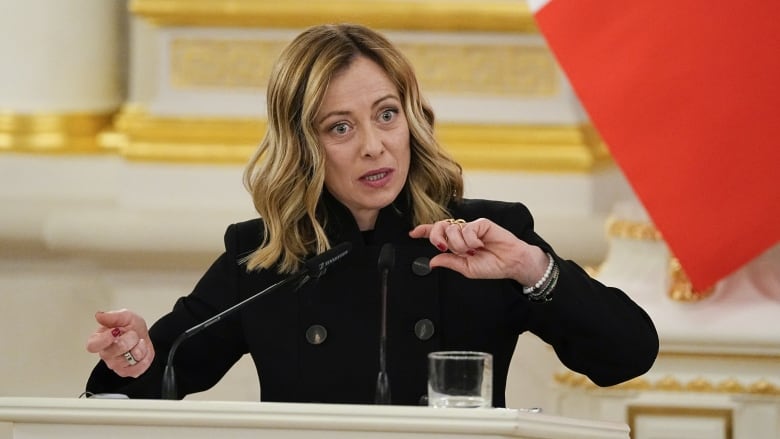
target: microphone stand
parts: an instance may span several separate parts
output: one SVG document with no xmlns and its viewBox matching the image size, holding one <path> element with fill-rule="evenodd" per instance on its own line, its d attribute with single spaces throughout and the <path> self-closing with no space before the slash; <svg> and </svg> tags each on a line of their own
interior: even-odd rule
<svg viewBox="0 0 780 439">
<path fill-rule="evenodd" d="M 275 291 L 293 282 L 299 282 L 293 290 L 297 290 L 310 280 L 321 276 L 331 264 L 343 258 L 350 250 L 352 245 L 348 242 L 344 242 L 321 254 L 316 256 L 305 262 L 305 269 L 278 282 L 273 284 L 248 298 L 218 313 L 212 317 L 192 327 L 181 334 L 174 340 L 169 351 L 162 379 L 161 399 L 178 399 L 178 395 L 173 364 L 174 356 L 180 344 L 215 323 L 239 310 L 262 295 Z"/>
<path fill-rule="evenodd" d="M 232 314 L 243 307 L 250 302 L 267 293 L 274 291 L 295 281 L 301 281 L 296 290 L 305 284 L 310 278 L 304 271 L 302 275 L 292 276 L 272 285 L 261 291 L 215 315 L 201 323 L 194 326 L 184 332 L 177 337 L 169 350 L 166 364 L 162 380 L 162 391 L 161 395 L 162 399 L 178 399 L 173 362 L 174 356 L 180 344 L 215 323 Z"/>
<path fill-rule="evenodd" d="M 391 243 L 385 243 L 381 249 L 378 263 L 381 277 L 380 295 L 381 305 L 379 350 L 379 372 L 377 378 L 375 398 L 375 404 L 391 404 L 389 377 L 387 371 L 387 305 L 388 283 L 389 272 L 394 264 L 394 249 Z"/>
</svg>

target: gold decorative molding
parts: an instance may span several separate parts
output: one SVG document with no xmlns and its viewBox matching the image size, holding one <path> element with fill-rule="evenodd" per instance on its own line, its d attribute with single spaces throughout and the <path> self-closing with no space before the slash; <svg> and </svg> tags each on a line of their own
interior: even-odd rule
<svg viewBox="0 0 780 439">
<path fill-rule="evenodd" d="M 447 124 L 437 125 L 437 136 L 442 143 L 466 169 L 474 169 L 579 172 L 588 172 L 597 167 L 612 164 L 611 157 L 603 152 L 601 144 L 588 144 L 588 126 L 550 126 Z M 125 157 L 132 160 L 179 162 L 245 163 L 265 134 L 265 121 L 259 119 L 160 117 L 149 114 L 142 106 L 126 106 L 115 120 L 114 131 L 103 136 L 104 147 L 118 150 Z"/>
<path fill-rule="evenodd" d="M 734 430 L 733 411 L 731 408 L 720 408 L 680 406 L 637 405 L 631 405 L 627 407 L 627 416 L 629 429 L 632 433 L 632 437 L 635 437 L 637 421 L 642 417 L 679 418 L 686 418 L 697 419 L 708 418 L 721 421 L 722 433 L 719 437 L 726 439 L 732 439 Z"/>
<path fill-rule="evenodd" d="M 516 125 L 464 124 L 440 123 L 436 129 L 437 138 L 451 152 L 465 169 L 484 169 L 500 171 L 529 171 L 570 173 L 575 172 L 587 173 L 613 164 L 611 156 L 606 153 L 602 143 L 592 143 L 588 133 L 591 128 L 585 125 L 560 125 L 556 126 Z"/>
<path fill-rule="evenodd" d="M 556 61 L 546 46 L 519 43 L 505 44 L 426 42 L 401 42 L 397 45 L 409 58 L 426 93 L 433 94 L 451 94 L 460 96 L 515 97 L 531 98 L 550 97 L 560 92 L 560 82 Z M 170 85 L 179 89 L 216 88 L 226 89 L 237 88 L 264 90 L 268 82 L 273 62 L 289 41 L 283 40 L 206 38 L 180 37 L 170 41 Z"/>
<path fill-rule="evenodd" d="M 714 286 L 702 291 L 698 291 L 694 289 L 687 275 L 676 257 L 671 257 L 669 263 L 670 285 L 668 292 L 669 298 L 675 301 L 682 302 L 696 302 L 704 299 L 710 296 L 714 291 Z"/>
<path fill-rule="evenodd" d="M 215 88 L 226 89 L 237 88 L 265 90 L 269 81 L 273 63 L 289 41 L 284 40 L 230 39 L 179 37 L 170 42 L 170 85 L 178 89 Z"/>
<path fill-rule="evenodd" d="M 650 241 L 662 241 L 663 237 L 653 224 L 646 222 L 632 221 L 613 218 L 608 218 L 606 225 L 606 233 L 609 238 L 614 238 L 631 240 Z"/>
<path fill-rule="evenodd" d="M 105 151 L 97 140 L 99 133 L 111 125 L 113 113 L 56 113 L 24 114 L 0 111 L 0 151 L 8 151 L 30 153 L 57 153 L 61 154 L 74 153 L 100 153 Z"/>
<path fill-rule="evenodd" d="M 265 122 L 259 119 L 187 117 L 162 117 L 150 115 L 143 107 L 129 105 L 124 107 L 115 120 L 113 131 L 103 136 L 104 147 L 117 150 L 127 160 L 190 163 L 214 163 L 241 164 L 246 162 L 261 140 L 265 132 Z"/>
<path fill-rule="evenodd" d="M 131 0 L 129 4 L 130 12 L 154 24 L 169 26 L 299 28 L 328 22 L 355 22 L 382 29 L 426 30 L 439 31 L 538 32 L 532 13 L 525 2 L 520 0 L 474 0 L 470 1 L 434 0 L 397 0 L 386 2 L 366 0 L 333 0 L 327 1 L 291 0 Z"/>
<path fill-rule="evenodd" d="M 670 284 L 667 294 L 670 299 L 679 302 L 695 302 L 700 301 L 710 296 L 714 291 L 714 286 L 703 291 L 695 291 L 687 275 L 684 271 L 677 258 L 671 257 L 669 261 L 669 266 L 668 271 L 670 280 Z M 608 218 L 606 225 L 606 233 L 609 238 L 657 242 L 658 241 L 663 241 L 663 236 L 655 227 L 652 223 L 636 221 L 631 221 L 613 218 Z"/>
<path fill-rule="evenodd" d="M 780 396 L 780 387 L 763 378 L 749 383 L 744 383 L 737 379 L 732 377 L 717 382 L 701 377 L 696 377 L 686 381 L 671 375 L 667 375 L 653 381 L 645 377 L 638 377 L 628 381 L 611 387 L 603 388 L 598 386 L 583 375 L 570 371 L 563 371 L 555 374 L 553 378 L 556 383 L 565 387 L 604 391 L 617 390 L 623 391 L 628 390 L 670 392 L 710 393 L 723 393 Z"/>
</svg>

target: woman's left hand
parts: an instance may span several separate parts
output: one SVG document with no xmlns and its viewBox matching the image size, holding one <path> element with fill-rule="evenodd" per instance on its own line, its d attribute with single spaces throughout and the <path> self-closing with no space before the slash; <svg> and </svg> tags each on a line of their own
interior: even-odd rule
<svg viewBox="0 0 780 439">
<path fill-rule="evenodd" d="M 456 271 L 469 278 L 496 279 L 504 278 L 513 279 L 524 285 L 532 285 L 543 276 L 549 260 L 542 248 L 526 243 L 504 228 L 485 218 L 481 218 L 470 222 L 459 220 L 444 220 L 429 224 L 421 224 L 408 233 L 413 238 L 426 238 L 443 253 L 431 259 L 430 268 L 443 267 Z"/>
</svg>

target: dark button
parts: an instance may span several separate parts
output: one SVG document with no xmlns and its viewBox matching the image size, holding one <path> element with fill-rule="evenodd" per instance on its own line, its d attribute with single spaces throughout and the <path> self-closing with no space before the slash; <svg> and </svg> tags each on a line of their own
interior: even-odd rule
<svg viewBox="0 0 780 439">
<path fill-rule="evenodd" d="M 426 257 L 418 257 L 413 261 L 412 265 L 412 269 L 413 273 L 419 276 L 424 276 L 430 273 L 431 269 L 429 263 L 430 263 L 430 259 Z"/>
<path fill-rule="evenodd" d="M 306 338 L 309 343 L 314 345 L 318 345 L 324 342 L 327 338 L 327 332 L 326 328 L 321 325 L 312 325 L 307 329 L 306 334 Z"/>
<path fill-rule="evenodd" d="M 425 341 L 429 339 L 433 336 L 435 331 L 433 322 L 429 319 L 425 318 L 427 319 L 422 319 L 416 322 L 414 328 L 414 332 L 418 339 Z"/>
</svg>

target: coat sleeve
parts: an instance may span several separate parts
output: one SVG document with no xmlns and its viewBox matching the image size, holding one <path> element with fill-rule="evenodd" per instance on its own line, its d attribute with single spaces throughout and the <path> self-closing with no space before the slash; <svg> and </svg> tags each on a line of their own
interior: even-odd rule
<svg viewBox="0 0 780 439">
<path fill-rule="evenodd" d="M 186 330 L 238 302 L 238 279 L 245 267 L 238 262 L 238 240 L 236 226 L 232 224 L 225 233 L 226 251 L 212 264 L 188 296 L 179 298 L 171 311 L 152 325 L 149 332 L 156 353 L 153 363 L 145 373 L 137 378 L 124 378 L 117 375 L 100 361 L 93 370 L 87 382 L 86 391 L 92 393 L 121 393 L 133 398 L 160 398 L 163 372 L 171 346 L 176 338 Z M 206 390 L 214 385 L 247 350 L 239 318 L 235 315 L 218 322 L 183 342 L 175 352 L 174 367 L 179 399 L 188 394 Z"/>
<path fill-rule="evenodd" d="M 516 312 L 510 318 L 517 318 L 518 332 L 529 330 L 551 345 L 559 358 L 566 367 L 587 376 L 598 386 L 614 385 L 638 376 L 648 371 L 657 357 L 659 346 L 658 333 L 649 315 L 622 290 L 604 285 L 590 276 L 574 262 L 558 256 L 552 247 L 534 231 L 532 215 L 524 205 L 515 203 L 503 213 L 501 221 L 519 237 L 530 244 L 537 245 L 554 257 L 560 269 L 560 275 L 550 301 L 537 303 L 529 301 L 522 293 L 522 286 L 511 280 L 518 293 L 514 299 Z"/>
</svg>

